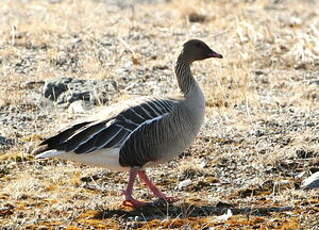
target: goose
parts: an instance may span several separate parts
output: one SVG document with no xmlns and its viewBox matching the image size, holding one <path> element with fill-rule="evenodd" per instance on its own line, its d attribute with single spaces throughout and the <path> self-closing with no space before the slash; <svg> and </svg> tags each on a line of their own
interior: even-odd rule
<svg viewBox="0 0 319 230">
<path fill-rule="evenodd" d="M 148 203 L 136 199 L 132 196 L 134 181 L 138 175 L 154 195 L 169 202 L 173 202 L 179 199 L 165 195 L 149 178 L 146 173 L 146 169 L 169 161 L 180 154 L 191 145 L 199 131 L 204 119 L 205 105 L 204 94 L 192 74 L 190 66 L 193 62 L 211 58 L 224 58 L 221 54 L 214 51 L 202 41 L 197 39 L 191 39 L 183 44 L 182 52 L 178 56 L 175 68 L 175 73 L 181 93 L 180 97 L 148 97 L 124 102 L 111 106 L 98 118 L 91 119 L 79 122 L 63 130 L 43 141 L 33 152 L 37 158 L 55 158 L 83 163 L 87 165 L 115 170 L 129 171 L 129 178 L 127 187 L 123 194 L 125 196 L 124 205 L 134 207 L 141 207 Z"/>
</svg>

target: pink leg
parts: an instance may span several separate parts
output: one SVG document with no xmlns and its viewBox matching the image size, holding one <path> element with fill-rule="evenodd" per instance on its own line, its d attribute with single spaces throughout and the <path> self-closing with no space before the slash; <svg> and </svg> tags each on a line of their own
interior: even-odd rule
<svg viewBox="0 0 319 230">
<path fill-rule="evenodd" d="M 167 196 L 159 190 L 156 186 L 147 176 L 145 171 L 139 171 L 137 172 L 139 176 L 154 194 L 155 195 L 158 197 L 163 199 L 167 201 L 171 201 L 171 202 L 179 200 L 179 198 L 169 197 Z"/>
<path fill-rule="evenodd" d="M 135 178 L 136 178 L 138 171 L 137 169 L 132 168 L 129 173 L 129 180 L 127 188 L 123 193 L 125 196 L 125 200 L 123 203 L 123 205 L 133 207 L 140 207 L 145 205 L 147 203 L 140 201 L 139 201 L 133 198 L 132 195 Z"/>
</svg>

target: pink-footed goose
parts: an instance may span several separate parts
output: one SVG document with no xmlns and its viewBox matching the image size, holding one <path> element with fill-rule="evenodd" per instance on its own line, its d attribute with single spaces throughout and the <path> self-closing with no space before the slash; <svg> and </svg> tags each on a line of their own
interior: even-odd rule
<svg viewBox="0 0 319 230">
<path fill-rule="evenodd" d="M 148 98 L 119 110 L 119 106 L 109 107 L 111 112 L 104 114 L 102 118 L 85 121 L 76 124 L 43 141 L 34 152 L 37 158 L 50 158 L 55 157 L 61 159 L 74 161 L 90 165 L 116 170 L 129 170 L 129 180 L 127 188 L 124 192 L 125 198 L 124 205 L 138 207 L 146 204 L 133 198 L 132 194 L 135 177 L 139 176 L 157 197 L 170 201 L 178 200 L 162 193 L 151 181 L 147 176 L 145 171 L 147 167 L 166 162 L 177 156 L 186 148 L 190 146 L 199 131 L 204 119 L 205 99 L 202 91 L 193 76 L 190 67 L 193 62 L 210 58 L 222 58 L 222 56 L 211 49 L 201 40 L 193 39 L 184 43 L 182 51 L 178 57 L 175 69 L 177 80 L 182 93 L 182 97 L 172 98 Z"/>
</svg>

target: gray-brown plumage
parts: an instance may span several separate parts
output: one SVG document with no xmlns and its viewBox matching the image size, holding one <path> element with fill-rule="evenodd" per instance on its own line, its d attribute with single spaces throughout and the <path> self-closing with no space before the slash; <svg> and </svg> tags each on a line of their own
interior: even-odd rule
<svg viewBox="0 0 319 230">
<path fill-rule="evenodd" d="M 126 203 L 136 207 L 143 204 L 135 199 L 131 196 L 134 180 L 137 175 L 146 183 L 154 194 L 164 199 L 171 200 L 159 191 L 156 187 L 147 177 L 144 171 L 146 167 L 169 161 L 181 153 L 186 147 L 190 146 L 198 132 L 204 119 L 205 103 L 204 95 L 191 73 L 190 65 L 195 61 L 202 60 L 213 57 L 222 58 L 222 56 L 212 50 L 202 41 L 194 39 L 185 43 L 176 63 L 175 72 L 182 96 L 174 98 L 148 98 L 130 103 L 123 108 L 117 105 L 114 109 L 110 108 L 101 118 L 84 121 L 62 131 L 41 143 L 39 148 L 35 152 L 38 158 L 55 157 L 84 163 L 90 165 L 119 170 L 130 170 L 130 179 L 128 187 L 125 193 Z"/>
</svg>

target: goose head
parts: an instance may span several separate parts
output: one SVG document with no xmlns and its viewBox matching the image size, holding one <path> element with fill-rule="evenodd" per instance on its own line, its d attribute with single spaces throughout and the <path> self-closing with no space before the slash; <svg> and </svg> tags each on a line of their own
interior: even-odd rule
<svg viewBox="0 0 319 230">
<path fill-rule="evenodd" d="M 209 58 L 222 58 L 224 57 L 220 54 L 214 51 L 206 44 L 202 41 L 197 39 L 193 39 L 184 43 L 182 53 L 183 59 L 188 62 L 191 63 L 195 61 L 198 61 L 203 60 Z"/>
</svg>

